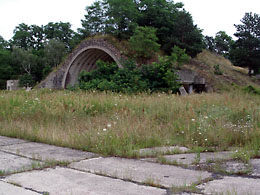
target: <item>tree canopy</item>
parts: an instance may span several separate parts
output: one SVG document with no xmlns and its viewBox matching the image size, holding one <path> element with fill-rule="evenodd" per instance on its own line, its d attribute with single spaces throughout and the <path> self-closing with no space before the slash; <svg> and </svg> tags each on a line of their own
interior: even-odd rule
<svg viewBox="0 0 260 195">
<path fill-rule="evenodd" d="M 236 65 L 246 67 L 250 68 L 249 69 L 249 74 L 253 73 L 256 74 L 260 73 L 260 15 L 251 13 L 246 13 L 242 19 L 241 22 L 242 24 L 235 25 L 237 31 L 234 35 L 238 38 L 231 50 L 231 56 L 232 62 Z"/>
<path fill-rule="evenodd" d="M 125 1 L 117 0 L 97 0 L 92 5 L 85 8 L 87 12 L 83 21 L 82 19 L 82 26 L 79 30 L 82 37 L 87 37 L 87 36 L 100 33 L 105 34 L 111 34 L 120 39 L 129 39 L 134 34 L 135 30 L 138 26 L 145 27 L 152 27 L 156 29 L 156 35 L 158 38 L 158 42 L 161 46 L 162 50 L 169 54 L 174 45 L 186 50 L 189 55 L 194 56 L 202 50 L 203 46 L 201 30 L 197 26 L 193 24 L 192 16 L 184 9 L 182 3 L 174 3 L 173 1 L 161 0 L 123 0 Z"/>
</svg>

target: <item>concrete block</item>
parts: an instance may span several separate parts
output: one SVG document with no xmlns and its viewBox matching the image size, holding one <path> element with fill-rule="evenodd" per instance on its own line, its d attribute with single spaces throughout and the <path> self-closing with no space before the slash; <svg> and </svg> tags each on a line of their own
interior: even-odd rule
<svg viewBox="0 0 260 195">
<path fill-rule="evenodd" d="M 0 195 L 39 195 L 39 193 L 34 192 L 17 186 L 10 184 L 0 181 Z"/>
<path fill-rule="evenodd" d="M 41 192 L 49 192 L 50 195 L 89 195 L 120 195 L 124 194 L 131 195 L 166 195 L 166 190 L 146 186 L 142 186 L 137 184 L 107 177 L 100 176 L 93 174 L 83 172 L 66 168 L 58 167 L 54 169 L 48 169 L 40 171 L 35 171 L 24 173 L 12 175 L 6 178 L 5 181 L 11 182 L 18 183 L 25 188 L 29 188 Z"/>
<path fill-rule="evenodd" d="M 199 156 L 195 153 L 180 154 L 172 155 L 167 155 L 163 156 L 167 161 L 172 162 L 176 162 L 180 164 L 188 165 L 192 165 L 195 161 L 198 163 L 206 163 L 207 161 L 226 160 L 232 159 L 232 152 L 228 152 L 217 152 L 213 153 L 213 152 L 204 153 L 200 153 Z M 149 161 L 153 162 L 157 159 L 150 158 L 146 159 L 143 159 Z"/>
<path fill-rule="evenodd" d="M 201 171 L 190 170 L 168 165 L 162 165 L 155 163 L 147 162 L 139 160 L 127 159 L 117 158 L 113 157 L 111 158 L 99 158 L 81 161 L 76 163 L 73 163 L 69 166 L 75 169 L 89 172 L 94 173 L 98 173 L 122 179 L 125 179 L 137 182 L 144 183 L 151 183 L 165 187 L 178 186 L 188 185 L 203 179 L 210 178 L 211 174 L 207 172 Z"/>
<path fill-rule="evenodd" d="M 231 194 L 242 195 L 248 194 L 252 195 L 256 195 L 260 194 L 260 179 L 245 178 L 239 177 L 225 177 L 222 179 L 218 180 L 214 180 L 208 183 L 199 186 L 199 188 L 203 189 L 203 193 L 208 194 L 220 194 L 227 195 Z"/>
<path fill-rule="evenodd" d="M 15 155 L 3 152 L 0 151 L 0 170 L 5 172 L 7 173 L 11 173 L 19 171 L 24 171 L 32 168 L 32 165 L 36 163 L 40 163 L 41 162 L 30 160 L 32 159 L 25 158 Z"/>
<path fill-rule="evenodd" d="M 27 141 L 19 139 L 12 138 L 1 136 L 0 137 L 0 146 L 13 145 L 15 144 L 26 143 Z"/>
<path fill-rule="evenodd" d="M 67 148 L 59 147 L 45 144 L 28 142 L 30 143 L 25 143 L 16 145 L 4 146 L 0 147 L 0 150 L 27 157 L 39 160 L 49 160 L 64 161 L 68 161 L 68 162 L 91 158 L 95 157 L 98 155 L 92 153 L 75 150 Z"/>
</svg>

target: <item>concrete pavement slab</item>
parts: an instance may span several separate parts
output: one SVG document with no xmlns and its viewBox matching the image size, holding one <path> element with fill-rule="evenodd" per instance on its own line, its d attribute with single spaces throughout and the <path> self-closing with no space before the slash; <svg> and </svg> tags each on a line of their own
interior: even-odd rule
<svg viewBox="0 0 260 195">
<path fill-rule="evenodd" d="M 67 148 L 59 147 L 45 144 L 29 142 L 30 143 L 17 144 L 19 145 L 2 146 L 1 145 L 0 150 L 27 157 L 39 160 L 49 160 L 62 161 L 66 161 L 70 162 L 85 159 L 96 157 L 97 155 L 92 153 L 75 150 Z"/>
<path fill-rule="evenodd" d="M 75 163 L 73 163 L 69 166 L 75 169 L 89 172 L 102 174 L 122 179 L 125 179 L 137 182 L 152 183 L 157 185 L 161 185 L 165 187 L 179 186 L 188 185 L 211 177 L 211 174 L 205 171 L 198 171 L 185 169 L 178 167 L 167 165 L 160 165 L 160 164 L 143 161 L 130 159 L 126 159 L 111 157 L 113 158 L 100 158 L 85 160 Z"/>
<path fill-rule="evenodd" d="M 251 164 L 252 168 L 252 176 L 260 177 L 260 159 L 252 159 L 248 162 Z"/>
<path fill-rule="evenodd" d="M 17 183 L 23 187 L 33 189 L 37 191 L 43 192 L 49 192 L 50 195 L 89 195 L 120 195 L 124 194 L 131 195 L 166 195 L 166 190 L 145 186 L 138 185 L 134 183 L 122 181 L 122 180 L 105 177 L 66 168 L 58 167 L 54 169 L 48 169 L 40 171 L 35 171 L 8 176 L 5 180 L 9 182 Z"/>
<path fill-rule="evenodd" d="M 19 171 L 23 171 L 31 169 L 33 165 L 37 164 L 41 164 L 40 163 L 39 161 L 36 161 L 26 158 L 11 154 L 3 152 L 0 151 L 0 171 L 2 171 L 5 173 L 13 173 Z"/>
<path fill-rule="evenodd" d="M 214 180 L 205 184 L 199 186 L 199 188 L 204 189 L 203 192 L 206 194 L 219 194 L 228 195 L 232 194 L 241 195 L 259 195 L 260 193 L 260 179 L 245 178 L 239 177 L 225 177 L 222 179 L 218 180 Z"/>
<path fill-rule="evenodd" d="M 162 156 L 169 162 L 177 162 L 178 164 L 191 165 L 196 162 L 197 163 L 206 163 L 207 161 L 226 160 L 232 159 L 232 152 L 228 152 L 228 151 L 226 152 L 218 152 L 212 153 L 214 152 L 202 153 L 199 154 L 195 153 L 180 154 L 172 155 L 168 155 Z M 157 160 L 153 158 L 148 158 L 146 159 L 142 159 L 144 160 L 154 162 Z"/>
<path fill-rule="evenodd" d="M 135 151 L 141 156 L 150 156 L 158 154 L 177 153 L 177 152 L 179 153 L 183 153 L 189 151 L 189 149 L 185 147 L 173 146 L 169 146 L 171 147 L 163 147 L 147 148 L 142 149 Z"/>
<path fill-rule="evenodd" d="M 29 141 L 19 139 L 6 137 L 2 136 L 0 136 L 0 146 L 3 146 L 16 144 L 25 143 Z"/>
<path fill-rule="evenodd" d="M 0 195 L 39 195 L 38 193 L 28 190 L 25 189 L 14 185 L 10 184 L 0 181 Z"/>
</svg>

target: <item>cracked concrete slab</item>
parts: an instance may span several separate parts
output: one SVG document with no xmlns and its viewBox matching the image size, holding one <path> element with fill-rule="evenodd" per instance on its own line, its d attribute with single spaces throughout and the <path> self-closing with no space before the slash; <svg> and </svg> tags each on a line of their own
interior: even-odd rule
<svg viewBox="0 0 260 195">
<path fill-rule="evenodd" d="M 23 188 L 10 184 L 0 181 L 0 195 L 40 195 L 37 193 Z"/>
<path fill-rule="evenodd" d="M 228 195 L 232 194 L 241 195 L 249 194 L 252 195 L 256 195 L 260 194 L 260 179 L 245 178 L 239 177 L 225 177 L 222 179 L 218 180 L 214 180 L 207 183 L 199 186 L 199 188 L 203 189 L 203 193 L 208 194 L 219 194 Z"/>
<path fill-rule="evenodd" d="M 12 182 L 17 183 L 26 188 L 30 188 L 35 190 L 39 192 L 48 192 L 52 195 L 64 195 L 68 194 L 73 195 L 83 195 L 87 194 L 92 195 L 120 195 L 124 194 L 131 195 L 148 195 L 166 195 L 166 190 L 145 186 L 138 185 L 134 183 L 122 181 L 122 180 L 105 177 L 79 171 L 65 168 L 58 167 L 54 169 L 48 169 L 40 171 L 32 171 L 26 173 L 16 174 L 9 176 L 5 180 L 8 182 Z"/>
<path fill-rule="evenodd" d="M 7 174 L 19 171 L 24 171 L 32 168 L 33 164 L 38 164 L 41 162 L 37 161 L 36 161 L 26 158 L 11 154 L 3 152 L 0 151 L 0 170 Z"/>
<path fill-rule="evenodd" d="M 188 185 L 211 177 L 211 174 L 205 171 L 198 171 L 185 169 L 178 167 L 167 165 L 163 165 L 144 161 L 129 159 L 125 159 L 113 157 L 109 158 L 100 158 L 85 160 L 75 163 L 73 163 L 69 166 L 75 169 L 84 171 L 106 175 L 113 177 L 144 183 L 151 183 L 157 185 L 161 185 L 165 187 L 179 186 Z"/>
<path fill-rule="evenodd" d="M 252 159 L 248 162 L 251 164 L 252 168 L 252 174 L 251 175 L 253 176 L 260 177 L 260 159 Z"/>
<path fill-rule="evenodd" d="M 3 146 L 17 144 L 24 143 L 29 142 L 24 140 L 14 138 L 10 138 L 2 136 L 0 136 L 0 146 Z"/>
<path fill-rule="evenodd" d="M 146 148 L 135 151 L 136 152 L 141 156 L 152 156 L 158 154 L 176 153 L 183 153 L 189 151 L 189 149 L 185 147 L 173 146 L 169 146 L 171 147 L 160 147 L 150 148 Z"/>
<path fill-rule="evenodd" d="M 0 147 L 0 150 L 27 157 L 39 160 L 46 160 L 65 161 L 70 162 L 96 157 L 97 155 L 92 153 L 81 151 L 71 149 L 67 148 L 59 147 L 45 144 L 29 142 L 30 143 L 25 143 L 16 145 L 4 146 Z"/>
<path fill-rule="evenodd" d="M 216 152 L 200 153 L 199 155 L 196 153 L 179 154 L 173 155 L 168 155 L 162 156 L 166 159 L 165 160 L 171 163 L 176 162 L 174 163 L 186 165 L 191 165 L 195 163 L 205 163 L 209 161 L 223 160 L 227 160 L 232 159 L 232 152 L 225 151 L 227 152 Z M 146 159 L 141 159 L 144 160 L 154 162 L 157 160 L 154 158 L 148 158 Z"/>
</svg>

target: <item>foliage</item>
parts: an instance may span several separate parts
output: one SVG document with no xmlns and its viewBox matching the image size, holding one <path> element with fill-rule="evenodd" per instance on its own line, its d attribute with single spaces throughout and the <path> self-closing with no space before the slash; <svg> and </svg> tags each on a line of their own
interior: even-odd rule
<svg viewBox="0 0 260 195">
<path fill-rule="evenodd" d="M 260 95 L 260 91 L 259 87 L 258 89 L 250 85 L 246 87 L 245 86 L 244 91 L 246 91 L 248 93 Z"/>
<path fill-rule="evenodd" d="M 232 48 L 231 53 L 231 59 L 234 64 L 235 65 L 249 68 L 249 74 L 252 74 L 252 70 L 254 74 L 260 73 L 260 16 L 257 14 L 250 13 L 246 13 L 242 19 L 242 21 L 241 19 L 242 24 L 235 25 L 237 32 L 234 34 L 238 39 Z"/>
<path fill-rule="evenodd" d="M 19 79 L 19 86 L 22 87 L 30 87 L 34 86 L 35 82 L 31 74 L 26 74 L 22 75 Z"/>
<path fill-rule="evenodd" d="M 220 65 L 218 64 L 216 64 L 213 66 L 214 70 L 214 74 L 217 75 L 222 75 L 223 73 L 220 69 Z"/>
<path fill-rule="evenodd" d="M 151 58 L 159 50 L 160 46 L 157 42 L 158 39 L 156 35 L 156 29 L 151 27 L 137 27 L 133 35 L 134 36 L 131 36 L 129 41 L 131 49 L 134 53 L 134 56 L 138 58 L 147 59 Z"/>
<path fill-rule="evenodd" d="M 234 44 L 233 38 L 228 35 L 223 31 L 219 31 L 216 35 L 215 37 L 216 51 L 218 54 L 223 55 L 226 57 L 228 57 L 230 50 L 231 46 Z"/>
<path fill-rule="evenodd" d="M 234 40 L 228 35 L 227 35 L 225 31 L 220 31 L 218 32 L 217 32 L 215 37 L 205 36 L 204 39 L 204 43 L 207 49 L 218 54 L 223 55 L 223 56 L 228 58 L 230 54 L 231 47 L 233 46 L 234 42 Z"/>
<path fill-rule="evenodd" d="M 94 2 L 91 6 L 86 7 L 87 13 L 84 20 L 82 20 L 82 28 L 78 30 L 83 37 L 99 33 L 105 34 L 109 33 L 120 39 L 129 39 L 134 34 L 135 30 L 138 26 L 145 27 L 152 27 L 156 29 L 156 35 L 158 38 L 158 42 L 163 50 L 170 55 L 171 49 L 175 44 L 181 48 L 185 48 L 189 55 L 194 56 L 201 51 L 203 46 L 201 30 L 194 24 L 191 15 L 183 9 L 183 4 L 165 0 L 141 0 L 143 1 L 127 0 L 123 1 L 119 0 L 99 0 Z"/>
<path fill-rule="evenodd" d="M 124 68 L 120 68 L 114 63 L 108 63 L 100 61 L 97 62 L 97 69 L 90 72 L 81 72 L 79 80 L 80 84 L 79 85 L 81 89 L 88 90 L 110 91 L 117 92 L 130 93 L 134 93 L 146 91 L 155 92 L 168 92 L 170 91 L 174 93 L 178 91 L 179 86 L 175 72 L 169 60 L 164 57 L 157 62 L 150 65 L 143 65 L 140 67 L 136 67 L 135 61 L 128 61 L 123 64 Z"/>
<path fill-rule="evenodd" d="M 66 48 L 65 44 L 61 41 L 54 39 L 52 39 L 45 43 L 44 48 L 44 55 L 46 59 L 46 63 L 51 67 L 56 67 L 61 63 L 62 59 L 64 56 L 66 52 Z"/>
<path fill-rule="evenodd" d="M 184 49 L 179 48 L 178 46 L 174 46 L 172 50 L 172 52 L 170 56 L 169 55 L 169 60 L 173 63 L 176 68 L 180 68 L 183 64 L 189 62 L 190 58 L 191 57 L 186 54 L 186 50 Z"/>
<path fill-rule="evenodd" d="M 6 87 L 6 80 L 12 79 L 11 78 L 14 73 L 14 71 L 11 65 L 11 52 L 5 49 L 0 49 L 0 89 L 5 89 Z"/>
</svg>

